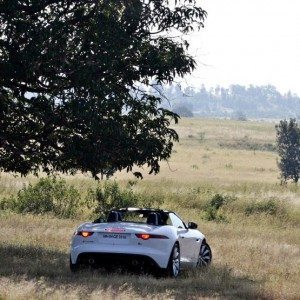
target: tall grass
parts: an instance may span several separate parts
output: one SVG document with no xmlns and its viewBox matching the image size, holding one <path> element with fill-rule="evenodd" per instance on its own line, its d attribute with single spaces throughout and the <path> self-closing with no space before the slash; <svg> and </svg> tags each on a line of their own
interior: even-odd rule
<svg viewBox="0 0 300 300">
<path fill-rule="evenodd" d="M 275 138 L 274 124 L 254 122 L 243 122 L 218 120 L 184 119 L 177 128 L 181 139 L 169 164 L 163 164 L 161 173 L 156 177 L 145 174 L 145 180 L 139 182 L 126 173 L 118 173 L 111 181 L 99 183 L 84 175 L 62 176 L 66 191 L 74 189 L 78 205 L 75 213 L 68 215 L 50 212 L 46 210 L 20 214 L 20 210 L 0 210 L 0 298 L 20 299 L 41 298 L 65 299 L 92 298 L 131 299 L 135 298 L 158 299 L 238 298 L 245 299 L 299 299 L 300 265 L 300 187 L 292 184 L 284 185 L 279 184 L 275 152 L 249 149 L 237 149 L 221 148 L 219 143 L 234 143 L 246 136 L 258 147 L 268 144 L 274 144 Z M 93 218 L 102 211 L 116 205 L 158 206 L 178 212 L 185 221 L 195 221 L 205 235 L 213 251 L 213 263 L 210 269 L 185 272 L 176 280 L 155 278 L 147 275 L 119 273 L 106 273 L 101 270 L 95 272 L 89 271 L 71 275 L 68 269 L 69 249 L 69 241 L 77 225 L 84 221 Z M 32 190 L 41 180 L 33 177 L 21 178 L 2 173 L 0 177 L 0 201 L 12 199 L 23 202 L 25 193 L 28 207 L 36 198 Z M 64 197 L 64 203 L 73 198 Z"/>
</svg>

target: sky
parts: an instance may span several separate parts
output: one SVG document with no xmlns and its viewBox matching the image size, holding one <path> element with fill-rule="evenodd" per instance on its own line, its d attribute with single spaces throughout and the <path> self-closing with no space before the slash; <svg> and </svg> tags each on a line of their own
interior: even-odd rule
<svg viewBox="0 0 300 300">
<path fill-rule="evenodd" d="M 226 86 L 233 84 L 250 85 L 265 85 L 270 84 L 276 86 L 279 91 L 284 93 L 289 90 L 300 95 L 300 0 L 198 0 L 199 5 L 209 13 L 205 22 L 205 28 L 187 37 L 191 44 L 190 52 L 194 57 L 198 64 L 197 70 L 185 80 L 192 86 L 199 86 L 204 83 L 207 87 L 219 85 Z"/>
</svg>

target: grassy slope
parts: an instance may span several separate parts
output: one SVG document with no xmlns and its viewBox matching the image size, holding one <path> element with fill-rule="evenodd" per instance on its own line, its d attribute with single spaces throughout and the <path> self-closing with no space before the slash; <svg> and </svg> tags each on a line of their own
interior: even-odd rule
<svg viewBox="0 0 300 300">
<path fill-rule="evenodd" d="M 17 215 L 4 212 L 0 213 L 0 298 L 46 298 L 50 296 L 54 298 L 100 298 L 178 298 L 221 297 L 234 298 L 300 298 L 299 288 L 300 274 L 300 189 L 292 185 L 285 187 L 279 185 L 275 153 L 240 149 L 236 150 L 218 146 L 221 144 L 234 144 L 247 136 L 251 143 L 259 144 L 274 143 L 275 135 L 274 124 L 262 123 L 192 119 L 183 119 L 177 128 L 181 139 L 169 164 L 164 164 L 158 176 L 145 176 L 145 180 L 134 187 L 141 192 L 152 194 L 165 200 L 164 208 L 177 209 L 184 219 L 198 222 L 200 228 L 207 236 L 213 250 L 214 260 L 213 266 L 207 271 L 193 271 L 192 274 L 186 273 L 176 281 L 170 279 L 160 280 L 151 277 L 119 274 L 84 273 L 73 276 L 68 272 L 68 253 L 69 239 L 74 229 L 80 220 L 61 220 L 48 216 Z M 201 217 L 206 201 L 216 193 L 233 196 L 235 200 L 227 205 L 222 212 L 227 217 L 228 223 L 205 222 Z M 246 217 L 244 208 L 250 203 L 258 200 L 265 201 L 270 199 L 277 201 L 279 209 L 274 216 L 257 214 Z M 31 177 L 24 179 L 2 174 L 0 180 L 0 197 L 16 193 L 24 183 L 37 180 Z M 67 177 L 68 181 L 85 193 L 88 187 L 96 184 L 86 176 L 79 175 L 74 178 Z M 116 174 L 116 179 L 124 183 L 131 177 L 124 173 Z"/>
</svg>

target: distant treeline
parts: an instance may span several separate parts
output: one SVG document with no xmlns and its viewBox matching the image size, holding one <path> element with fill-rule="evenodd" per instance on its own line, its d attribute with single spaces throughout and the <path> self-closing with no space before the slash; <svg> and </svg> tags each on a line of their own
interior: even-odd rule
<svg viewBox="0 0 300 300">
<path fill-rule="evenodd" d="M 198 88 L 192 88 L 190 87 L 183 89 L 178 85 L 172 85 L 164 88 L 164 93 L 168 100 L 164 101 L 163 106 L 170 108 L 170 104 L 172 108 L 175 112 L 178 107 L 182 108 L 183 106 L 190 110 L 195 116 L 237 118 L 241 116 L 249 118 L 270 118 L 274 119 L 293 118 L 300 118 L 300 97 L 294 93 L 288 92 L 282 95 L 273 85 L 261 86 L 252 86 L 232 85 L 228 88 L 217 86 L 218 87 L 208 89 L 203 85 Z"/>
</svg>

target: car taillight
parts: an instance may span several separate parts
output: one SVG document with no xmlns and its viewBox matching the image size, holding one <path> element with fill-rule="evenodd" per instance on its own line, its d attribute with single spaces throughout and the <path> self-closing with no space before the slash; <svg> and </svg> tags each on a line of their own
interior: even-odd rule
<svg viewBox="0 0 300 300">
<path fill-rule="evenodd" d="M 78 230 L 77 235 L 79 235 L 86 238 L 87 237 L 88 237 L 92 236 L 94 232 L 86 231 L 79 231 Z"/>
<path fill-rule="evenodd" d="M 158 239 L 167 239 L 169 238 L 163 235 L 159 235 L 145 234 L 136 234 L 137 237 L 141 239 L 146 240 L 153 238 Z"/>
</svg>

